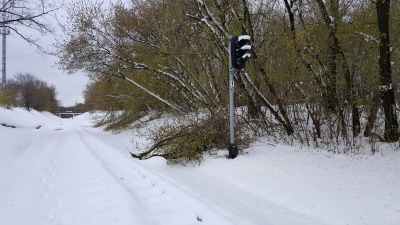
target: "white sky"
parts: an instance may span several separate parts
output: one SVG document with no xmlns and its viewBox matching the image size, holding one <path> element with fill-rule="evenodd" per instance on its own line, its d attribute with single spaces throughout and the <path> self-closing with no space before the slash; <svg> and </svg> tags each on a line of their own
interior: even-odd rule
<svg viewBox="0 0 400 225">
<path fill-rule="evenodd" d="M 70 106 L 75 105 L 75 103 L 84 103 L 82 92 L 88 80 L 88 78 L 81 73 L 79 74 L 68 75 L 61 70 L 60 71 L 54 63 L 57 62 L 57 58 L 53 56 L 40 54 L 37 51 L 36 47 L 30 45 L 16 34 L 7 36 L 7 60 L 6 64 L 7 72 L 7 79 L 14 77 L 14 75 L 21 72 L 24 73 L 29 72 L 40 79 L 45 81 L 49 84 L 54 84 L 58 93 L 57 98 L 63 106 Z M 49 47 L 54 41 L 54 36 L 49 35 L 41 38 L 41 43 L 44 48 Z"/>
<path fill-rule="evenodd" d="M 89 79 L 82 73 L 67 75 L 64 71 L 60 70 L 56 64 L 59 58 L 49 55 L 39 54 L 35 46 L 31 45 L 16 34 L 11 31 L 11 35 L 7 36 L 7 54 L 6 70 L 7 80 L 11 78 L 16 74 L 21 72 L 25 73 L 29 72 L 40 79 L 45 81 L 49 84 L 55 85 L 56 89 L 58 93 L 57 98 L 63 106 L 72 106 L 76 103 L 83 103 L 84 100 L 82 92 Z M 55 42 L 56 36 L 50 34 L 43 36 L 32 30 L 26 29 L 22 30 L 25 34 L 30 35 L 36 38 L 40 38 L 40 44 L 45 49 L 51 49 L 52 44 Z M 66 18 L 67 12 L 63 9 L 56 11 L 57 19 L 61 21 Z M 54 21 L 53 25 L 56 29 L 56 35 L 62 35 L 62 34 L 54 18 L 48 17 L 49 21 Z M 103 6 L 107 7 L 109 1 L 114 2 L 116 0 L 105 0 Z M 80 0 L 68 0 L 64 2 L 67 4 L 74 2 L 78 2 Z M 1 36 L 0 38 L 0 49 L 1 47 Z"/>
</svg>

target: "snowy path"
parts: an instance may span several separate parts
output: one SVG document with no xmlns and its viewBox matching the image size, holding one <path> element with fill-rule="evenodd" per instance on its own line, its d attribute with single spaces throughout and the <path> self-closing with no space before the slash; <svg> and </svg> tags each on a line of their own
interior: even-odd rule
<svg viewBox="0 0 400 225">
<path fill-rule="evenodd" d="M 227 150 L 222 150 L 216 155 L 204 154 L 205 159 L 201 166 L 168 165 L 161 157 L 140 161 L 130 157 L 129 151 L 136 149 L 134 142 L 147 143 L 145 139 L 134 129 L 115 134 L 91 127 L 90 114 L 75 118 L 62 120 L 46 112 L 28 111 L 17 108 L 11 110 L 0 108 L 0 124 L 13 125 L 16 129 L 0 125 L 0 225 L 59 225 L 66 224 L 89 225 L 154 225 L 158 224 L 171 225 L 185 224 L 252 225 L 340 225 L 344 224 L 363 225 L 385 225 L 400 224 L 400 151 L 398 146 L 379 145 L 379 155 L 339 155 L 315 149 L 303 149 L 298 146 L 273 146 L 261 142 L 233 160 L 227 160 L 223 155 Z M 369 152 L 361 146 L 360 151 Z M 151 129 L 150 125 L 143 129 Z"/>
<path fill-rule="evenodd" d="M 1 201 L 10 205 L 0 212 L 3 224 L 24 224 L 28 221 L 32 224 L 163 224 L 234 224 L 198 199 L 192 196 L 143 167 L 133 160 L 120 153 L 79 126 L 67 121 L 61 127 L 57 128 L 58 132 L 51 130 L 42 130 L 41 140 L 35 142 L 27 137 L 27 148 L 23 149 L 14 167 L 8 169 L 16 174 L 23 172 L 32 174 L 28 180 L 20 179 L 16 176 L 2 177 L 2 182 L 14 182 L 10 190 L 0 190 L 4 193 L 19 193 L 2 197 Z"/>
</svg>

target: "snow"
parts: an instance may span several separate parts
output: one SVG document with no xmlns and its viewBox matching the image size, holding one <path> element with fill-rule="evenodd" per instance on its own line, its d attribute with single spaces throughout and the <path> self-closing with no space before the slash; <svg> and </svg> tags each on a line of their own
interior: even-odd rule
<svg viewBox="0 0 400 225">
<path fill-rule="evenodd" d="M 240 48 L 242 50 L 251 50 L 251 46 L 249 45 L 245 45 Z"/>
<path fill-rule="evenodd" d="M 129 152 L 136 148 L 132 141 L 147 142 L 145 138 L 139 136 L 136 129 L 115 134 L 91 127 L 93 115 L 87 113 L 71 119 L 60 119 L 47 112 L 28 111 L 20 108 L 8 109 L 0 108 L 0 123 L 17 128 L 0 126 L 0 222 L 7 225 L 46 224 L 167 224 L 238 224 L 274 224 L 281 225 L 312 224 L 400 224 L 400 151 L 394 146 L 379 144 L 379 154 L 371 155 L 366 153 L 359 155 L 338 155 L 330 152 L 293 146 L 275 145 L 260 141 L 231 161 L 226 158 L 227 150 L 220 150 L 204 155 L 205 160 L 200 166 L 186 165 L 172 165 L 163 158 L 155 157 L 142 161 L 130 157 Z"/>
<path fill-rule="evenodd" d="M 241 57 L 246 60 L 247 60 L 252 57 L 251 56 L 251 55 L 247 53 L 248 54 L 245 54 Z"/>
<path fill-rule="evenodd" d="M 390 90 L 393 88 L 392 85 L 392 83 L 388 84 L 390 85 L 383 85 L 379 86 L 379 90 L 381 91 L 385 91 Z"/>
<path fill-rule="evenodd" d="M 148 167 L 157 168 L 166 169 L 167 167 L 167 160 L 164 158 L 159 156 L 155 156 L 155 157 L 150 158 L 144 161 L 143 160 L 144 165 Z"/>
<path fill-rule="evenodd" d="M 45 125 L 55 123 L 53 122 L 62 121 L 58 117 L 50 116 L 48 112 L 40 113 L 34 110 L 33 110 L 29 113 L 26 109 L 18 108 L 8 109 L 1 107 L 0 108 L 0 124 L 6 124 L 9 126 L 13 126 L 21 128 L 23 127 L 26 128 L 36 128 L 41 125 Z"/>
<path fill-rule="evenodd" d="M 368 41 L 372 41 L 376 43 L 379 43 L 379 41 L 376 37 L 375 39 L 372 35 L 370 35 L 360 32 L 356 32 L 354 33 L 364 37 L 364 40 L 368 42 Z"/>
<path fill-rule="evenodd" d="M 249 35 L 242 35 L 238 37 L 238 41 L 245 40 L 250 40 L 251 39 Z"/>
</svg>

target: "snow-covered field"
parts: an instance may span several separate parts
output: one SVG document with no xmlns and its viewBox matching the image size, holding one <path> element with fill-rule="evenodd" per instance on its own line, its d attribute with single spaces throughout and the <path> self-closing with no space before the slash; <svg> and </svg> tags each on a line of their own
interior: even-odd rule
<svg viewBox="0 0 400 225">
<path fill-rule="evenodd" d="M 328 224 L 333 225 L 360 224 L 400 224 L 400 152 L 393 147 L 381 145 L 379 155 L 336 155 L 328 152 L 291 146 L 272 145 L 260 142 L 232 161 L 227 159 L 220 154 L 205 156 L 205 161 L 199 166 L 183 166 L 167 164 L 162 158 L 155 158 L 145 161 L 139 161 L 130 157 L 128 151 L 133 149 L 132 139 L 137 135 L 136 131 L 128 131 L 118 134 L 112 134 L 90 126 L 90 115 L 86 114 L 70 119 L 60 119 L 46 112 L 27 111 L 16 107 L 12 111 L 0 107 L 0 123 L 17 128 L 0 126 L 0 225 L 62 224 L 103 225 L 120 224 L 164 224 L 168 225 L 187 224 L 213 224 L 217 225 L 232 224 L 292 225 L 303 224 Z"/>
</svg>

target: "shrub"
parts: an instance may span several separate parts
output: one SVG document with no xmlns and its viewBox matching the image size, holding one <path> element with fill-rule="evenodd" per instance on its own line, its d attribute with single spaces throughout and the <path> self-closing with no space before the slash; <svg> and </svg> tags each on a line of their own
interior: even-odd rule
<svg viewBox="0 0 400 225">
<path fill-rule="evenodd" d="M 189 162 L 196 164 L 200 164 L 203 158 L 203 152 L 227 148 L 229 144 L 229 124 L 228 113 L 219 110 L 219 113 L 212 113 L 189 115 L 178 117 L 174 117 L 174 119 L 170 119 L 163 125 L 154 130 L 150 131 L 151 146 L 146 150 L 138 154 L 130 153 L 134 158 L 144 159 L 156 156 L 161 156 L 173 163 L 178 163 L 185 164 Z M 248 132 L 244 122 L 237 118 L 235 129 L 235 133 L 236 139 L 235 144 L 241 149 L 248 147 L 253 140 L 252 136 Z"/>
</svg>

